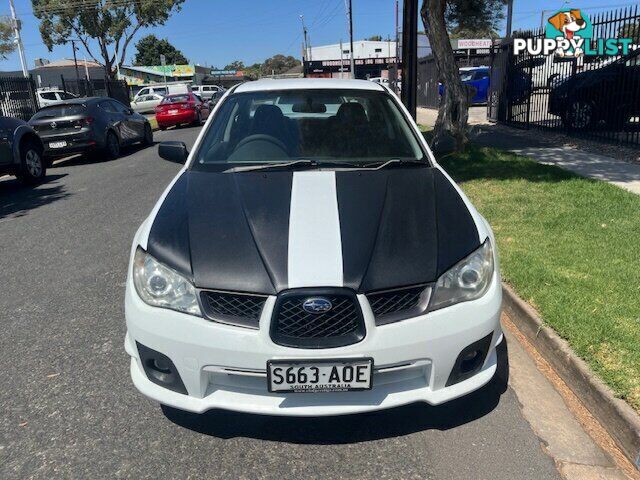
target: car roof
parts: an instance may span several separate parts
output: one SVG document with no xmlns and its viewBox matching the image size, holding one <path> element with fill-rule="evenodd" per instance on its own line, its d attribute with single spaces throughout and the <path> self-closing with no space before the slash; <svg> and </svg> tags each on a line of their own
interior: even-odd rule
<svg viewBox="0 0 640 480">
<path fill-rule="evenodd" d="M 328 89 L 343 89 L 377 91 L 385 91 L 384 87 L 377 83 L 364 80 L 323 79 L 317 79 L 303 78 L 301 79 L 263 79 L 244 83 L 238 86 L 235 91 L 236 93 L 268 91 L 287 90 Z"/>
<path fill-rule="evenodd" d="M 108 97 L 82 97 L 78 98 L 74 98 L 61 101 L 54 105 L 50 105 L 53 107 L 58 107 L 62 105 L 81 104 L 87 104 L 96 102 L 102 100 L 111 99 Z M 44 107 L 47 108 L 49 107 Z"/>
</svg>

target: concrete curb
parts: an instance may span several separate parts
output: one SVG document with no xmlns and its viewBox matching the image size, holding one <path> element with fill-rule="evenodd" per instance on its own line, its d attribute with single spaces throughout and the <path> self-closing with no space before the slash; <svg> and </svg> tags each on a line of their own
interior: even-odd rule
<svg viewBox="0 0 640 480">
<path fill-rule="evenodd" d="M 630 461 L 640 470 L 640 416 L 627 404 L 622 400 L 615 398 L 612 392 L 602 381 L 597 378 L 584 361 L 573 352 L 566 341 L 562 339 L 551 329 L 545 326 L 542 320 L 531 306 L 517 296 L 508 285 L 503 284 L 503 305 L 506 312 L 511 318 L 516 326 L 555 369 L 560 376 L 580 399 L 584 405 L 608 432 Z"/>
</svg>

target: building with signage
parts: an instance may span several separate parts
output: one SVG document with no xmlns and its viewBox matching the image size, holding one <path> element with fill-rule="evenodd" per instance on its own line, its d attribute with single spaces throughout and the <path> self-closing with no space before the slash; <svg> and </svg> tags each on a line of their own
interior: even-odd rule
<svg viewBox="0 0 640 480">
<path fill-rule="evenodd" d="M 119 78 L 126 81 L 132 87 L 139 87 L 150 84 L 168 82 L 176 82 L 181 81 L 194 83 L 198 83 L 198 67 L 194 65 L 172 65 L 132 66 L 123 66 L 120 69 L 120 73 Z M 200 75 L 204 75 L 203 71 Z"/>
<path fill-rule="evenodd" d="M 355 76 L 360 79 L 377 78 L 375 77 L 388 78 L 397 69 L 401 72 L 401 57 L 402 45 L 390 40 L 384 41 L 376 41 L 363 40 L 354 42 Z M 306 77 L 327 78 L 338 78 L 342 75 L 347 75 L 350 71 L 350 65 L 351 55 L 349 42 L 309 48 L 304 63 L 304 72 Z M 418 36 L 418 58 L 424 57 L 432 53 L 427 36 L 421 32 Z"/>
<path fill-rule="evenodd" d="M 198 65 L 155 65 L 151 66 L 121 66 L 119 78 L 125 80 L 134 92 L 146 85 L 165 83 L 175 83 L 177 82 L 195 84 L 213 84 L 222 86 L 227 88 L 245 80 L 246 78 L 243 72 L 232 70 L 216 70 Z"/>
<path fill-rule="evenodd" d="M 397 65 L 396 48 L 396 41 L 371 41 L 363 40 L 354 43 L 355 77 L 363 79 L 379 77 L 388 78 L 389 70 Z M 343 43 L 309 48 L 304 63 L 304 73 L 306 77 L 323 78 L 338 78 L 349 73 L 351 56 L 349 41 Z"/>
</svg>

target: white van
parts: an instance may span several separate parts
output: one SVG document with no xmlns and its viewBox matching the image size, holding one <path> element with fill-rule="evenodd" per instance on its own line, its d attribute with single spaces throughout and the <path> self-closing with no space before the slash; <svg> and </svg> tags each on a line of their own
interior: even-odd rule
<svg viewBox="0 0 640 480">
<path fill-rule="evenodd" d="M 214 85 L 193 85 L 192 88 L 193 93 L 198 94 L 202 98 L 206 100 L 213 99 L 217 93 L 223 91 L 221 87 Z"/>
<path fill-rule="evenodd" d="M 152 85 L 144 87 L 135 94 L 133 101 L 136 102 L 140 97 L 157 94 L 158 95 L 165 96 L 169 94 L 174 94 L 191 93 L 191 85 L 183 83 L 178 84 L 166 84 Z"/>
</svg>

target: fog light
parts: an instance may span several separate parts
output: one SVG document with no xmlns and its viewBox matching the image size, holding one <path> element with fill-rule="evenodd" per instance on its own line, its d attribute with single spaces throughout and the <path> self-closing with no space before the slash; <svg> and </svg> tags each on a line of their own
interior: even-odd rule
<svg viewBox="0 0 640 480">
<path fill-rule="evenodd" d="M 152 367 L 157 370 L 163 373 L 171 373 L 171 371 L 169 363 L 166 359 L 160 358 L 156 358 L 152 360 Z"/>
<path fill-rule="evenodd" d="M 469 345 L 461 351 L 457 358 L 446 384 L 448 386 L 461 382 L 473 376 L 481 369 L 487 355 L 492 339 L 493 333 L 490 333 L 489 335 Z"/>
<path fill-rule="evenodd" d="M 163 387 L 181 394 L 186 394 L 188 393 L 174 364 L 169 357 L 142 344 L 136 342 L 142 365 L 146 374 L 148 379 L 152 382 Z"/>
</svg>

